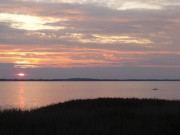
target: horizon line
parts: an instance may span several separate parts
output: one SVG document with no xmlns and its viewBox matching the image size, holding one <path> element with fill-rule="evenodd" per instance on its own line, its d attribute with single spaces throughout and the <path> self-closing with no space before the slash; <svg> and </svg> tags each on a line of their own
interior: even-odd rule
<svg viewBox="0 0 180 135">
<path fill-rule="evenodd" d="M 10 79 L 2 79 L 4 78 L 0 79 L 0 81 L 180 81 L 180 79 L 103 79 L 87 78 L 76 78 L 60 79 L 26 79 L 22 78 Z"/>
</svg>

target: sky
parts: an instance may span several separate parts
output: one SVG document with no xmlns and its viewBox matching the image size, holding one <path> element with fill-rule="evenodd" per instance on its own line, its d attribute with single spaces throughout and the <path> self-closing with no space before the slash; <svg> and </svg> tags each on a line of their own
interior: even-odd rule
<svg viewBox="0 0 180 135">
<path fill-rule="evenodd" d="M 0 0 L 0 78 L 18 78 L 17 74 L 21 72 L 26 74 L 25 78 L 40 79 L 83 78 L 116 79 L 180 79 L 180 4 L 180 0 L 90 0 Z"/>
</svg>

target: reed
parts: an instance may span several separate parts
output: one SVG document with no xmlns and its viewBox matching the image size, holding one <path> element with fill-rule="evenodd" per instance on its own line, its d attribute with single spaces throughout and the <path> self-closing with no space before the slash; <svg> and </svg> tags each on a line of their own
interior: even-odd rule
<svg viewBox="0 0 180 135">
<path fill-rule="evenodd" d="M 24 111 L 16 109 L 6 110 L 2 110 L 0 113 L 0 135 L 172 135 L 180 135 L 180 101 L 172 101 L 152 99 L 140 99 L 104 98 L 97 98 L 99 99 L 75 100 L 69 101 L 64 103 L 60 103 L 36 109 L 29 111 Z"/>
</svg>

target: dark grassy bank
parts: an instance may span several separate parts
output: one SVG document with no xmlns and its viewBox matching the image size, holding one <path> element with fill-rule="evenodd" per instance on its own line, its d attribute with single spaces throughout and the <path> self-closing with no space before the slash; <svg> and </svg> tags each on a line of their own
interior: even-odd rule
<svg viewBox="0 0 180 135">
<path fill-rule="evenodd" d="M 61 103 L 38 109 L 30 111 L 10 110 L 0 111 L 0 135 L 180 135 L 180 101 L 173 101 L 142 99 L 143 100 L 135 99 L 113 99 L 108 98 L 104 99 L 82 100 L 70 101 L 65 103 Z"/>
</svg>

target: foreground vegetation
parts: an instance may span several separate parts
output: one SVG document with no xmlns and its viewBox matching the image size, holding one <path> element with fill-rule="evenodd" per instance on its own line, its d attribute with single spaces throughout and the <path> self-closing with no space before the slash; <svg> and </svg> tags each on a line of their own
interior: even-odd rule
<svg viewBox="0 0 180 135">
<path fill-rule="evenodd" d="M 180 135 L 180 101 L 170 101 L 151 99 L 121 99 L 117 98 L 113 99 L 109 98 L 98 98 L 100 99 L 77 100 L 56 104 L 49 106 L 29 111 L 23 111 L 15 109 L 11 110 L 5 110 L 0 112 L 0 135 Z"/>
</svg>

